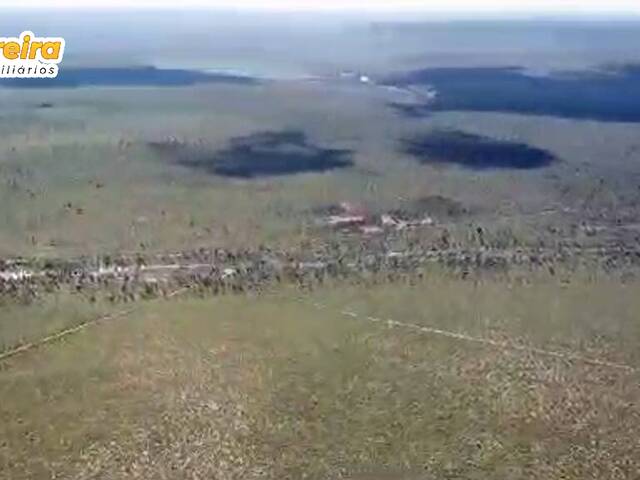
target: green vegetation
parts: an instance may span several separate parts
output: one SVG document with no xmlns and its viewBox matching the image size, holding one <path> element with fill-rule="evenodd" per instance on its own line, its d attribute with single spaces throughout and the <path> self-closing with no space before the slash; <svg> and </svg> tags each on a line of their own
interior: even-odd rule
<svg viewBox="0 0 640 480">
<path fill-rule="evenodd" d="M 637 187 L 637 126 L 488 113 L 438 113 L 420 120 L 398 116 L 379 89 L 306 82 L 276 82 L 252 86 L 207 85 L 188 88 L 148 88 L 0 91 L 0 256 L 54 259 L 105 254 L 110 256 L 215 247 L 267 246 L 278 252 L 286 245 L 311 257 L 326 242 L 315 223 L 320 213 L 343 201 L 376 214 L 395 210 L 433 214 L 435 225 L 396 236 L 380 253 L 422 242 L 435 245 L 446 234 L 453 248 L 466 242 L 478 248 L 513 249 L 516 245 L 543 246 L 553 253 L 567 246 L 614 246 L 596 273 L 584 272 L 594 265 L 566 260 L 567 271 L 529 264 L 516 274 L 429 270 L 424 279 L 399 273 L 394 280 L 367 286 L 331 280 L 299 302 L 300 291 L 285 286 L 268 294 L 141 301 L 127 317 L 99 323 L 78 333 L 0 362 L 0 478 L 154 479 L 205 478 L 517 479 L 624 479 L 637 477 L 639 462 L 640 395 L 638 373 L 483 345 L 367 321 L 367 316 L 420 325 L 640 367 L 637 262 L 640 191 Z M 246 139 L 264 132 L 302 132 L 285 150 L 298 156 L 319 145 L 328 152 L 353 151 L 353 166 L 335 170 L 245 179 L 227 178 L 155 152 L 149 142 L 194 145 L 197 151 L 232 153 L 229 139 Z M 531 171 L 469 171 L 454 166 L 422 165 L 402 153 L 397 140 L 449 129 L 549 151 L 559 161 Z M 67 284 L 51 293 L 37 292 L 28 306 L 13 298 L 0 310 L 0 348 L 5 351 L 132 304 L 107 305 L 74 288 L 71 273 Z M 344 308 L 361 314 L 357 319 L 341 314 Z M 627 257 L 618 246 L 635 247 Z M 349 240 L 356 251 L 360 237 Z"/>
<path fill-rule="evenodd" d="M 5 304 L 0 309 L 0 352 L 7 351 L 14 347 L 38 340 L 46 336 L 80 324 L 92 318 L 104 315 L 108 312 L 108 305 L 92 304 L 66 293 L 45 296 L 37 303 L 32 303 L 24 306 L 19 303 Z"/>
<path fill-rule="evenodd" d="M 5 361 L 0 367 L 0 417 L 3 433 L 0 448 L 0 470 L 6 478 L 306 478 L 418 479 L 425 478 L 632 478 L 638 467 L 638 374 L 428 335 L 341 315 L 344 310 L 492 338 L 638 366 L 637 284 L 622 285 L 613 281 L 533 281 L 527 285 L 488 281 L 476 283 L 435 275 L 416 285 L 388 285 L 366 289 L 358 286 L 322 289 L 299 301 L 295 290 L 257 297 L 234 296 L 142 303 L 130 317 L 97 325 L 65 340 Z M 326 306 L 322 310 L 311 307 L 315 301 Z"/>
<path fill-rule="evenodd" d="M 379 92 L 301 83 L 254 86 L 210 86 L 156 89 L 150 88 L 2 91 L 5 115 L 0 121 L 0 254 L 7 255 L 73 256 L 103 252 L 176 249 L 211 246 L 290 243 L 304 233 L 303 225 L 312 223 L 311 208 L 346 200 L 377 210 L 400 208 L 412 200 L 440 195 L 474 212 L 472 221 L 486 226 L 507 227 L 521 235 L 535 239 L 546 234 L 548 226 L 565 232 L 584 221 L 606 227 L 619 220 L 636 234 L 639 194 L 634 177 L 637 131 L 633 125 L 573 121 L 498 114 L 440 113 L 419 121 L 398 117 Z M 304 132 L 312 145 L 354 151 L 353 168 L 246 180 L 232 180 L 175 163 L 147 146 L 148 142 L 174 138 L 190 143 L 204 142 L 212 152 L 225 150 L 231 138 L 249 136 L 262 131 L 286 131 L 292 129 Z M 451 128 L 488 137 L 525 143 L 552 153 L 560 161 L 550 166 L 532 171 L 471 172 L 455 167 L 421 165 L 401 152 L 399 140 L 435 130 Z M 51 108 L 37 107 L 50 102 Z"/>
</svg>

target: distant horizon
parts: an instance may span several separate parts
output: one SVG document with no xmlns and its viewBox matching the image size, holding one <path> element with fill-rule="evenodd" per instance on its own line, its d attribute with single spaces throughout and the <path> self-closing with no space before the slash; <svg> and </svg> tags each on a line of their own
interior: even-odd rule
<svg viewBox="0 0 640 480">
<path fill-rule="evenodd" d="M 438 18 L 496 18 L 500 19 L 517 18 L 617 18 L 640 17 L 640 2 L 633 0 L 611 0 L 607 2 L 594 0 L 450 0 L 444 9 L 441 3 L 428 0 L 306 0 L 183 0 L 177 7 L 175 1 L 165 0 L 86 0 L 79 5 L 76 0 L 0 0 L 0 9 L 20 11 L 31 10 L 49 11 L 58 10 L 92 11 L 115 10 L 140 11 L 213 11 L 235 13 L 303 13 L 389 15 L 426 15 Z"/>
<path fill-rule="evenodd" d="M 353 20 L 371 21 L 384 20 L 410 23 L 431 22 L 475 22 L 510 21 L 533 22 L 605 22 L 640 22 L 640 11 L 622 12 L 568 12 L 520 11 L 506 12 L 484 11 L 434 11 L 422 10 L 386 11 L 378 10 L 360 11 L 355 9 L 331 10 L 327 9 L 315 10 L 296 10 L 253 8 L 233 8 L 188 6 L 184 8 L 157 6 L 137 6 L 133 7 L 121 6 L 95 6 L 91 7 L 70 5 L 41 7 L 35 5 L 11 6 L 0 4 L 0 12 L 21 14 L 72 13 L 84 13 L 88 14 L 126 12 L 130 14 L 143 13 L 170 13 L 174 12 L 236 15 L 277 16 L 287 15 L 303 17 L 316 15 L 323 19 L 342 18 Z"/>
</svg>

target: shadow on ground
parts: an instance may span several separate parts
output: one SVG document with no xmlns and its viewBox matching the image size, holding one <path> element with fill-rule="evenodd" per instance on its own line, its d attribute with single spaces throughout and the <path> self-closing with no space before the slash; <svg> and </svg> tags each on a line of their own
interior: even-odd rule
<svg viewBox="0 0 640 480">
<path fill-rule="evenodd" d="M 117 67 L 61 68 L 56 78 L 0 78 L 0 87 L 19 88 L 75 88 L 93 86 L 116 86 L 120 87 L 133 86 L 175 87 L 180 86 L 190 86 L 198 84 L 224 83 L 242 85 L 254 85 L 260 83 L 257 79 L 249 77 L 222 73 L 214 73 L 182 69 L 164 69 L 151 66 L 143 66 L 139 67 Z"/>
<path fill-rule="evenodd" d="M 351 150 L 326 148 L 311 143 L 305 133 L 298 130 L 256 132 L 246 136 L 232 138 L 226 147 L 213 152 L 206 147 L 171 143 L 150 143 L 151 148 L 170 154 L 175 162 L 181 165 L 216 175 L 248 179 L 258 177 L 287 175 L 308 172 L 322 172 L 334 169 L 351 167 L 353 163 Z"/>
<path fill-rule="evenodd" d="M 410 118 L 424 117 L 438 111 L 465 111 L 500 112 L 551 116 L 576 119 L 589 119 L 601 121 L 640 122 L 640 65 L 625 65 L 603 68 L 599 70 L 575 72 L 558 72 L 546 75 L 532 75 L 519 68 L 511 67 L 471 68 L 436 68 L 413 71 L 393 76 L 385 80 L 385 84 L 402 88 L 423 87 L 427 86 L 436 94 L 433 99 L 412 103 L 390 103 L 391 107 L 400 115 Z"/>
<path fill-rule="evenodd" d="M 446 164 L 455 164 L 465 168 L 477 170 L 496 169 L 518 169 L 523 170 L 540 168 L 548 166 L 557 160 L 550 152 L 521 143 L 498 140 L 455 130 L 436 130 L 426 134 L 403 140 L 401 146 L 402 152 L 416 158 L 420 163 L 433 165 Z"/>
</svg>

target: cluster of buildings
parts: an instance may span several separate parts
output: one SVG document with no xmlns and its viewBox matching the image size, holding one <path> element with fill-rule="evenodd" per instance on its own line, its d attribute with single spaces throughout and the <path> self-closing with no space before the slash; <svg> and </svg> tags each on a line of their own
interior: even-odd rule
<svg viewBox="0 0 640 480">
<path fill-rule="evenodd" d="M 387 230 L 402 230 L 435 225 L 434 219 L 428 216 L 416 219 L 409 219 L 403 218 L 393 213 L 385 213 L 377 215 L 372 215 L 363 209 L 346 202 L 342 202 L 339 206 L 339 212 L 332 214 L 325 218 L 324 223 L 327 226 L 334 229 L 344 231 L 358 232 L 367 235 L 374 235 L 383 233 Z"/>
</svg>

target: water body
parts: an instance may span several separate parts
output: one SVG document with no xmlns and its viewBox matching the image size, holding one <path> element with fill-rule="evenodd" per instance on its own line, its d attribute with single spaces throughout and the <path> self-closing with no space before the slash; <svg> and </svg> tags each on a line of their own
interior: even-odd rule
<svg viewBox="0 0 640 480">
<path fill-rule="evenodd" d="M 435 100 L 408 104 L 391 104 L 399 114 L 413 118 L 425 116 L 438 111 L 463 111 L 502 112 L 551 116 L 576 119 L 590 119 L 602 121 L 640 122 L 640 65 L 627 65 L 620 67 L 603 68 L 597 71 L 563 72 L 546 75 L 532 75 L 519 68 L 512 67 L 500 68 L 437 68 L 420 70 L 394 76 L 385 80 L 385 84 L 399 87 L 430 86 L 438 92 Z"/>
<path fill-rule="evenodd" d="M 181 165 L 216 175 L 247 179 L 270 176 L 279 176 L 310 172 L 322 172 L 334 169 L 345 168 L 353 165 L 351 150 L 326 148 L 311 143 L 304 132 L 296 130 L 258 132 L 245 136 L 232 138 L 226 147 L 217 151 L 211 151 L 198 147 L 151 144 L 154 149 L 170 154 L 173 161 Z"/>
<path fill-rule="evenodd" d="M 545 167 L 557 161 L 556 157 L 548 151 L 530 146 L 522 143 L 503 141 L 455 130 L 436 130 L 420 136 L 402 140 L 402 152 L 417 159 L 420 163 L 434 165 L 452 164 L 475 170 L 502 169 L 512 169 L 525 170 Z"/>
<path fill-rule="evenodd" d="M 62 66 L 56 78 L 36 79 L 0 79 L 0 86 L 15 88 L 74 88 L 92 86 L 120 87 L 137 86 L 171 87 L 210 83 L 228 83 L 244 85 L 252 85 L 258 83 L 258 80 L 250 77 L 224 73 L 209 73 L 195 70 L 175 69 L 162 69 L 151 66 L 141 67 L 111 67 L 89 68 L 66 68 Z"/>
</svg>

